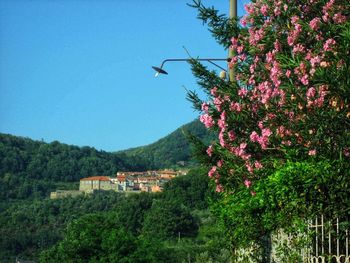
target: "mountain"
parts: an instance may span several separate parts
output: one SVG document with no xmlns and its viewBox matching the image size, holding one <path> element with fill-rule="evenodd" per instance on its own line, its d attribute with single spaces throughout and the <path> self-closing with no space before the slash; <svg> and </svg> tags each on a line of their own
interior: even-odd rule
<svg viewBox="0 0 350 263">
<path fill-rule="evenodd" d="M 137 160 L 137 157 L 130 158 L 125 155 L 123 159 L 115 154 L 97 150 L 90 147 L 80 147 L 63 144 L 56 141 L 49 143 L 4 134 L 0 134 L 0 200 L 39 198 L 48 196 L 49 192 L 58 188 L 64 189 L 77 187 L 71 182 L 78 182 L 80 178 L 87 177 L 93 175 L 113 175 L 120 170 L 143 170 L 148 168 L 142 165 L 142 160 Z"/>
<path fill-rule="evenodd" d="M 184 132 L 188 132 L 198 137 L 207 143 L 214 139 L 213 134 L 210 134 L 200 122 L 196 120 L 179 128 L 172 133 L 152 144 L 115 153 L 100 151 L 90 147 L 80 147 L 63 144 L 56 141 L 48 143 L 0 133 L 0 200 L 11 200 L 33 198 L 40 198 L 48 196 L 49 192 L 58 188 L 63 189 L 71 189 L 77 188 L 76 182 L 82 178 L 94 175 L 105 175 L 112 176 L 118 171 L 138 171 L 156 169 L 169 168 L 193 162 L 191 159 L 191 153 L 190 144 L 185 136 Z"/>
<path fill-rule="evenodd" d="M 187 131 L 200 139 L 207 144 L 216 139 L 214 133 L 209 132 L 199 120 L 195 120 L 182 126 L 167 136 L 149 145 L 125 150 L 117 153 L 119 155 L 125 155 L 130 158 L 137 158 L 144 161 L 150 167 L 154 169 L 165 168 L 192 163 L 193 161 L 191 157 L 191 146 L 185 134 Z"/>
</svg>

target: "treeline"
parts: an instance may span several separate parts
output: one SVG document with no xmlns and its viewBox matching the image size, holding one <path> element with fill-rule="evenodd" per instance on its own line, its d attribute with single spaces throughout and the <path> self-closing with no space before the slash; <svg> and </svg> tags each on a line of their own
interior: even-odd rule
<svg viewBox="0 0 350 263">
<path fill-rule="evenodd" d="M 96 175 L 106 175 L 113 176 L 117 171 L 124 170 L 135 170 L 135 171 L 147 169 L 146 165 L 138 156 L 128 157 L 122 154 L 118 155 L 97 150 L 90 147 L 80 147 L 63 144 L 56 141 L 49 143 L 34 141 L 30 139 L 8 135 L 0 134 L 0 200 L 7 200 L 33 198 L 39 198 L 47 196 L 49 192 L 59 187 L 65 189 L 73 187 L 72 184 L 64 184 L 68 182 L 78 182 L 80 178 Z"/>
<path fill-rule="evenodd" d="M 80 147 L 63 144 L 56 141 L 49 143 L 4 134 L 0 134 L 0 201 L 33 198 L 31 199 L 46 197 L 53 191 L 58 188 L 63 189 L 67 189 L 77 188 L 70 182 L 77 182 L 82 178 L 97 175 L 102 175 L 113 176 L 118 171 L 138 171 L 176 167 L 192 163 L 190 144 L 186 137 L 185 132 L 193 134 L 200 138 L 206 143 L 214 139 L 213 134 L 209 134 L 202 124 L 198 121 L 193 121 L 153 144 L 116 153 L 103 152 L 90 147 Z"/>
<path fill-rule="evenodd" d="M 156 194 L 135 194 L 128 196 L 113 192 L 102 192 L 98 194 L 65 199 L 36 201 L 30 203 L 12 204 L 2 207 L 0 223 L 0 262 L 12 262 L 15 256 L 25 259 L 30 259 L 42 262 L 183 262 L 183 260 L 194 262 L 227 262 L 230 254 L 225 248 L 223 234 L 214 219 L 208 211 L 208 199 L 215 198 L 214 194 L 209 190 L 207 177 L 203 171 L 197 170 L 186 176 L 176 178 L 167 184 L 164 192 Z"/>
<path fill-rule="evenodd" d="M 186 135 L 189 133 L 197 137 L 206 144 L 208 144 L 212 141 L 216 140 L 216 137 L 214 133 L 207 130 L 199 120 L 195 120 L 179 128 L 167 136 L 150 145 L 129 149 L 119 153 L 124 153 L 129 157 L 142 159 L 150 167 L 158 169 L 163 168 L 175 167 L 183 162 L 188 165 L 195 163 L 191 155 L 191 146 Z"/>
</svg>

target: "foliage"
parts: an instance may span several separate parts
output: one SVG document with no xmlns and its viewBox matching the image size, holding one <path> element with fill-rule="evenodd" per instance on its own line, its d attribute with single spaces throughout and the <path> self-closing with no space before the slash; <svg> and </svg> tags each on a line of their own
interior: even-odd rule
<svg viewBox="0 0 350 263">
<path fill-rule="evenodd" d="M 63 184 L 69 182 L 77 182 L 81 178 L 96 175 L 113 175 L 119 170 L 143 170 L 147 168 L 138 162 L 136 157 L 131 158 L 101 151 L 88 147 L 79 147 L 62 144 L 56 141 L 51 143 L 46 143 L 9 135 L 0 134 L 0 200 L 8 200 L 34 198 L 40 198 L 48 196 L 50 192 L 55 190 L 61 186 L 68 190 L 77 187 L 71 184 Z"/>
<path fill-rule="evenodd" d="M 175 178 L 168 182 L 164 187 L 163 198 L 167 200 L 173 200 L 184 205 L 189 208 L 194 209 L 202 210 L 208 208 L 208 203 L 207 199 L 212 196 L 211 192 L 208 186 L 209 182 L 209 178 L 205 174 L 205 169 L 193 169 L 189 171 L 188 176 L 183 176 Z"/>
<path fill-rule="evenodd" d="M 120 225 L 116 224 L 111 217 L 105 214 L 94 214 L 84 216 L 72 222 L 68 228 L 65 237 L 60 243 L 49 250 L 42 253 L 40 260 L 42 262 L 103 262 L 107 261 L 116 262 L 133 262 L 133 261 L 125 258 L 126 255 L 136 250 L 136 240 L 131 234 L 123 229 Z"/>
<path fill-rule="evenodd" d="M 94 175 L 107 175 L 112 176 L 118 171 L 136 171 L 175 167 L 181 166 L 183 161 L 187 165 L 190 161 L 190 145 L 183 131 L 189 131 L 203 139 L 208 143 L 215 137 L 207 131 L 201 123 L 197 120 L 186 125 L 178 129 L 170 135 L 151 145 L 128 150 L 116 153 L 109 153 L 102 151 L 98 151 L 93 148 L 71 146 L 57 142 L 48 143 L 36 141 L 26 138 L 18 137 L 4 134 L 0 134 L 0 200 L 9 200 L 26 199 L 29 197 L 33 199 L 47 197 L 51 191 L 58 189 L 63 189 L 67 190 L 76 189 L 76 185 L 70 183 L 79 181 L 82 178 Z"/>
<path fill-rule="evenodd" d="M 62 239 L 67 223 L 86 214 L 97 212 L 113 210 L 121 201 L 122 203 L 125 198 L 123 194 L 112 192 L 103 192 L 92 195 L 82 195 L 75 198 L 68 198 L 53 200 L 48 199 L 44 200 L 13 202 L 2 206 L 0 221 L 0 262 L 14 261 L 13 257 L 18 256 L 25 258 L 35 258 L 41 250 L 46 249 Z"/>
<path fill-rule="evenodd" d="M 289 229 L 293 227 L 302 232 L 304 220 L 316 214 L 324 213 L 331 217 L 349 214 L 349 192 L 350 122 L 350 18 L 350 2 L 343 0 L 283 1 L 269 0 L 254 0 L 245 7 L 247 14 L 237 24 L 237 31 L 228 30 L 226 25 L 236 22 L 221 16 L 211 8 L 204 7 L 200 1 L 194 1 L 194 7 L 198 9 L 200 19 L 207 23 L 217 39 L 225 48 L 229 47 L 234 54 L 228 66 L 234 71 L 235 80 L 220 79 L 214 71 L 210 71 L 196 60 L 192 60 L 192 69 L 208 98 L 201 100 L 195 92 L 189 92 L 188 99 L 192 101 L 195 108 L 201 111 L 200 121 L 209 129 L 217 132 L 218 140 L 207 147 L 194 138 L 197 156 L 203 154 L 201 161 L 209 170 L 208 175 L 216 185 L 216 191 L 222 194 L 216 205 L 216 212 L 227 229 L 228 236 L 236 247 L 249 246 L 254 242 L 265 242 L 267 236 L 273 231 L 280 228 Z"/>
<path fill-rule="evenodd" d="M 205 69 L 200 63 L 193 61 L 193 72 L 212 99 L 207 102 L 202 102 L 201 109 L 204 113 L 200 119 L 207 127 L 218 131 L 219 143 L 210 146 L 208 153 L 215 162 L 210 175 L 215 177 L 220 190 L 234 191 L 235 187 L 245 181 L 249 183 L 266 175 L 274 160 L 287 158 L 306 159 L 310 156 L 321 156 L 334 159 L 340 156 L 349 157 L 349 127 L 350 123 L 349 92 L 350 81 L 348 72 L 350 71 L 349 41 L 350 23 L 348 19 L 350 7 L 348 1 L 316 1 L 312 4 L 295 2 L 275 5 L 274 1 L 254 1 L 246 7 L 248 14 L 240 22 L 249 24 L 248 28 L 241 28 L 239 34 L 231 39 L 231 48 L 236 54 L 232 59 L 229 66 L 235 70 L 236 81 L 227 83 Z M 190 97 L 197 106 L 199 100 L 192 93 Z M 199 6 L 200 14 L 204 7 Z"/>
<path fill-rule="evenodd" d="M 141 193 L 132 195 L 125 199 L 121 200 L 118 204 L 115 210 L 116 214 L 116 220 L 122 223 L 124 228 L 128 231 L 135 235 L 139 235 L 142 231 L 145 214 L 151 209 L 154 200 L 159 198 L 158 194 L 149 195 L 148 193 Z"/>
<path fill-rule="evenodd" d="M 180 262 L 189 258 L 193 262 L 197 256 L 207 251 L 206 256 L 217 262 L 219 250 L 225 247 L 224 235 L 212 215 L 206 210 L 208 198 L 214 196 L 208 189 L 208 182 L 204 171 L 200 169 L 192 171 L 187 175 L 169 182 L 164 192 L 155 194 L 144 193 L 125 196 L 124 194 L 112 192 L 101 192 L 91 195 L 83 195 L 73 198 L 67 198 L 52 200 L 29 200 L 4 203 L 0 204 L 0 262 L 12 262 L 16 256 L 37 261 L 40 253 L 40 262 Z"/>
<path fill-rule="evenodd" d="M 198 230 L 198 226 L 196 220 L 191 214 L 189 209 L 174 200 L 170 201 L 160 200 L 156 200 L 153 204 L 145 219 L 143 227 L 143 233 L 150 238 L 155 238 L 161 240 L 169 239 L 178 237 L 180 235 L 184 237 L 191 237 L 196 236 Z"/>
<path fill-rule="evenodd" d="M 70 223 L 67 229 L 64 239 L 49 249 L 41 253 L 40 262 L 55 262 L 59 261 L 72 262 L 178 262 L 189 259 L 194 260 L 199 255 L 207 251 L 207 256 L 214 259 L 218 258 L 217 253 L 224 247 L 225 241 L 222 239 L 223 235 L 208 211 L 192 210 L 184 204 L 195 206 L 193 197 L 185 194 L 186 187 L 179 179 L 165 189 L 172 189 L 169 195 L 166 190 L 159 194 L 149 194 L 131 195 L 124 199 L 121 199 L 112 211 L 84 216 Z M 209 195 L 200 195 L 202 199 L 197 199 L 200 203 L 205 201 L 208 197 Z M 189 182 L 196 172 L 192 173 L 183 181 Z M 207 193 L 208 185 L 204 188 L 203 184 L 197 187 Z M 192 189 L 198 192 L 194 183 Z"/>
<path fill-rule="evenodd" d="M 299 229 L 305 229 L 306 220 L 315 218 L 320 213 L 326 215 L 329 219 L 337 217 L 344 218 L 350 215 L 350 211 L 348 199 L 349 193 L 349 181 L 343 182 L 342 177 L 348 177 L 350 171 L 347 163 L 340 171 L 333 168 L 335 164 L 328 161 L 322 161 L 313 163 L 307 162 L 288 162 L 283 166 L 276 167 L 274 173 L 267 177 L 259 181 L 252 187 L 256 194 L 252 197 L 251 190 L 243 186 L 238 189 L 235 195 L 223 195 L 221 201 L 216 204 L 217 215 L 221 217 L 229 227 L 227 233 L 233 244 L 248 246 L 255 240 L 262 240 L 267 234 L 272 232 L 277 229 L 283 229 L 288 233 L 292 233 Z"/>
<path fill-rule="evenodd" d="M 204 141 L 208 143 L 216 138 L 213 133 L 207 131 L 203 125 L 197 119 L 179 128 L 167 136 L 163 138 L 152 144 L 145 146 L 126 150 L 118 153 L 119 154 L 124 154 L 129 157 L 138 157 L 146 162 L 149 168 L 150 169 L 154 169 L 175 167 L 176 168 L 180 166 L 182 162 L 191 164 L 194 161 L 191 157 L 191 153 L 190 144 L 187 139 L 184 133 L 189 132 L 200 138 Z"/>
</svg>

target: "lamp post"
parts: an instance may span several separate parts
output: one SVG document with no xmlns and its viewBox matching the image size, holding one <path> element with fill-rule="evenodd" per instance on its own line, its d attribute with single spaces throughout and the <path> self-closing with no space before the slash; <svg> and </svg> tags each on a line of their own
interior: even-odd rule
<svg viewBox="0 0 350 263">
<path fill-rule="evenodd" d="M 237 17 L 237 0 L 230 0 L 229 17 L 232 19 Z M 232 83 L 234 80 L 234 69 L 233 66 L 230 70 L 229 68 L 229 79 Z M 229 58 L 232 58 L 234 55 L 234 53 L 232 49 L 229 49 Z"/>
<path fill-rule="evenodd" d="M 223 61 L 230 62 L 231 60 L 231 58 L 196 58 L 198 59 L 192 58 L 171 58 L 163 60 L 160 66 L 161 67 L 152 66 L 152 67 L 156 72 L 156 77 L 160 74 L 168 74 L 168 72 L 163 69 L 164 64 L 167 62 L 189 62 L 193 60 L 200 61 L 205 61 L 210 63 L 217 67 L 226 72 L 226 69 L 225 69 L 219 65 L 212 61 Z"/>
</svg>

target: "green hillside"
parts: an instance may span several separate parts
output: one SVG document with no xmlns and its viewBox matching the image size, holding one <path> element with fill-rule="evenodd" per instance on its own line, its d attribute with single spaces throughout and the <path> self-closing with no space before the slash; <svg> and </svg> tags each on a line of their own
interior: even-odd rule
<svg viewBox="0 0 350 263">
<path fill-rule="evenodd" d="M 192 163 L 193 161 L 191 157 L 191 147 L 186 137 L 185 132 L 188 132 L 200 138 L 204 143 L 208 144 L 215 139 L 215 135 L 209 132 L 199 120 L 195 120 L 179 128 L 167 136 L 149 145 L 130 149 L 123 151 L 117 153 L 120 154 L 124 154 L 129 157 L 141 159 L 151 167 L 156 169 L 161 168 L 165 168 L 183 164 L 184 161 L 187 165 Z"/>
<path fill-rule="evenodd" d="M 143 170 L 148 167 L 142 165 L 142 161 L 136 159 L 137 157 L 130 158 L 126 156 L 122 158 L 114 154 L 96 150 L 90 147 L 80 147 L 63 144 L 56 141 L 51 143 L 47 143 L 10 135 L 0 134 L 0 200 L 26 199 L 29 198 L 39 198 L 48 196 L 49 192 L 58 188 L 62 189 L 77 188 L 72 182 L 78 182 L 80 178 L 87 177 L 93 175 L 113 175 L 120 170 Z"/>
<path fill-rule="evenodd" d="M 82 178 L 94 175 L 105 175 L 112 176 L 118 171 L 135 171 L 175 167 L 183 164 L 192 165 L 190 144 L 186 138 L 185 131 L 195 135 L 207 143 L 214 139 L 213 134 L 209 134 L 203 125 L 197 120 L 179 128 L 169 135 L 152 144 L 115 153 L 100 151 L 90 147 L 80 147 L 63 144 L 56 141 L 49 143 L 31 140 L 31 139 L 4 134 L 0 134 L 0 200 L 6 200 L 48 197 L 49 192 L 58 188 L 63 189 L 68 189 L 77 188 L 77 185 L 72 183 L 77 182 Z"/>
<path fill-rule="evenodd" d="M 165 191 L 161 193 L 149 193 L 128 196 L 113 192 L 104 192 L 93 195 L 82 195 L 75 198 L 67 198 L 55 200 L 48 199 L 49 193 L 57 189 L 78 189 L 78 179 L 93 175 L 113 175 L 118 171 L 131 171 L 166 168 L 175 166 L 178 161 L 190 162 L 190 145 L 185 136 L 185 131 L 194 134 L 208 144 L 213 138 L 198 120 L 181 127 L 169 135 L 150 145 L 115 153 L 100 151 L 90 147 L 71 146 L 57 142 L 48 143 L 0 133 L 0 262 L 12 262 L 16 257 L 38 261 L 40 256 L 40 262 L 69 262 L 73 257 L 81 258 L 81 262 L 87 262 L 87 258 L 99 258 L 101 262 L 111 262 L 108 257 L 119 258 L 126 258 L 131 262 L 162 262 L 181 262 L 185 258 L 194 261 L 198 257 L 202 257 L 209 261 L 213 259 L 217 262 L 227 262 L 227 249 L 221 260 L 219 255 L 225 243 L 221 232 L 212 216 L 207 210 L 209 197 L 214 197 L 209 188 L 209 180 L 204 169 L 192 169 L 188 175 L 177 178 L 165 185 Z M 84 235 L 80 235 L 80 229 L 84 229 Z M 85 249 L 92 253 L 87 256 Z M 77 226 L 79 231 L 74 231 Z M 181 243 L 179 236 L 181 232 Z"/>
</svg>

